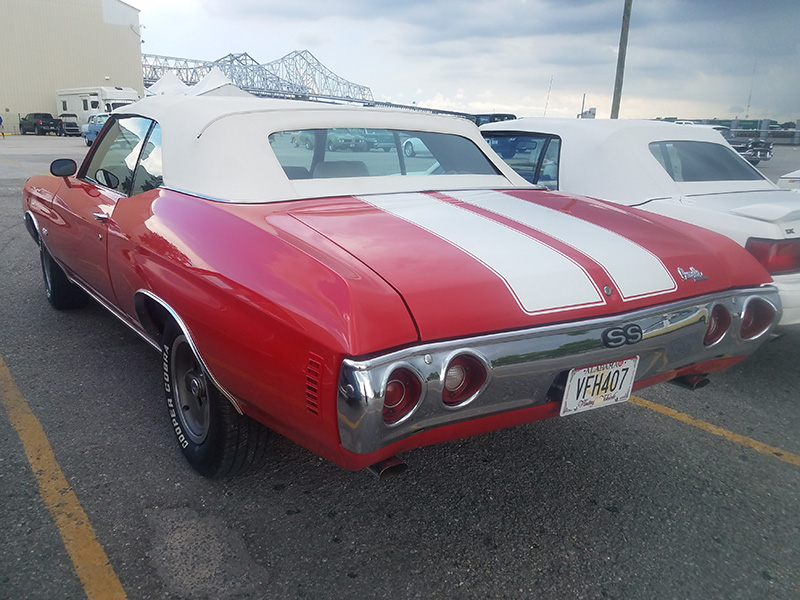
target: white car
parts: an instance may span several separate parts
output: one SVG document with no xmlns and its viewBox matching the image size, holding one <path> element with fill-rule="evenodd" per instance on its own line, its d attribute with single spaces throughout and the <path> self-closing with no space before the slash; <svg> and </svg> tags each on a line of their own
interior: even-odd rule
<svg viewBox="0 0 800 600">
<path fill-rule="evenodd" d="M 800 324 L 800 197 L 791 191 L 780 189 L 735 152 L 719 133 L 708 127 L 691 127 L 655 121 L 526 118 L 484 125 L 480 129 L 495 151 L 527 181 L 552 189 L 603 199 L 665 215 L 724 234 L 749 250 L 771 274 L 780 292 L 783 308 L 782 325 Z"/>
<path fill-rule="evenodd" d="M 412 137 L 403 142 L 403 153 L 408 157 L 414 157 L 418 155 L 430 155 L 431 153 L 429 149 L 425 145 L 422 140 L 416 137 Z"/>
<path fill-rule="evenodd" d="M 777 183 L 778 187 L 781 188 L 793 190 L 800 191 L 800 168 L 798 170 L 788 173 L 780 177 Z"/>
</svg>

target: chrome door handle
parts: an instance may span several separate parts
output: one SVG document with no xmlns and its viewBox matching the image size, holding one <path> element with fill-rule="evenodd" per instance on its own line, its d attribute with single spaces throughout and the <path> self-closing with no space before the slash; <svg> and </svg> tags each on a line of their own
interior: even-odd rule
<svg viewBox="0 0 800 600">
<path fill-rule="evenodd" d="M 103 224 L 106 224 L 109 218 L 110 217 L 106 214 L 102 212 L 95 212 L 91 214 L 94 218 L 96 220 Z"/>
</svg>

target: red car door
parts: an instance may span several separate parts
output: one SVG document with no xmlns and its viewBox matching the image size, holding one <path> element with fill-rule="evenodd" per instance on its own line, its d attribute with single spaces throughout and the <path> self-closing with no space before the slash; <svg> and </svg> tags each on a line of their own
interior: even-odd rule
<svg viewBox="0 0 800 600">
<path fill-rule="evenodd" d="M 113 301 L 114 297 L 109 280 L 106 256 L 108 220 L 121 194 L 115 191 L 90 182 L 71 177 L 59 190 L 53 201 L 53 213 L 55 217 L 47 232 L 45 242 L 51 254 L 66 266 L 71 275 L 75 277 L 105 299 Z"/>
<path fill-rule="evenodd" d="M 137 165 L 152 121 L 138 117 L 117 118 L 107 128 L 75 177 L 70 177 L 53 199 L 53 217 L 44 240 L 52 255 L 66 267 L 70 274 L 106 300 L 115 305 L 115 297 L 109 274 L 107 255 L 107 235 L 109 227 L 113 227 L 113 212 L 117 202 L 131 194 Z"/>
</svg>

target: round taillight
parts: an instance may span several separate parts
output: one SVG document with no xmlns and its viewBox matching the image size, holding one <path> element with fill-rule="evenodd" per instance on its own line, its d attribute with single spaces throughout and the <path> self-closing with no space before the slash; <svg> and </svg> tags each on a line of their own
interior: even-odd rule
<svg viewBox="0 0 800 600">
<path fill-rule="evenodd" d="M 482 362 L 473 356 L 464 354 L 456 357 L 450 362 L 445 371 L 444 377 L 443 398 L 444 403 L 451 406 L 460 404 L 472 398 L 481 388 L 485 382 L 487 377 L 486 369 Z"/>
<path fill-rule="evenodd" d="M 767 331 L 775 319 L 776 311 L 772 304 L 760 298 L 751 298 L 746 304 L 742 316 L 742 322 L 740 335 L 744 339 L 750 340 L 759 337 Z"/>
<path fill-rule="evenodd" d="M 414 373 L 405 368 L 398 368 L 391 373 L 387 381 L 384 394 L 383 419 L 388 424 L 397 423 L 411 413 L 420 400 L 422 389 L 420 381 Z"/>
<path fill-rule="evenodd" d="M 705 346 L 711 346 L 719 342 L 724 336 L 728 330 L 731 324 L 731 316 L 729 311 L 722 304 L 716 304 L 713 308 L 710 315 L 707 329 L 703 341 Z"/>
</svg>

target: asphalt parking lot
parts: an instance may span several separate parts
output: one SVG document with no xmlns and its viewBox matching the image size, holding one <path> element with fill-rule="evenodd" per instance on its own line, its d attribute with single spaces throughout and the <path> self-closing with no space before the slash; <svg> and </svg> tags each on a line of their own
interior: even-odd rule
<svg viewBox="0 0 800 600">
<path fill-rule="evenodd" d="M 385 482 L 341 469 L 274 435 L 269 464 L 258 473 L 223 481 L 205 481 L 188 467 L 174 442 L 161 395 L 158 354 L 97 305 L 59 314 L 44 299 L 37 251 L 21 220 L 21 189 L 27 176 L 45 172 L 52 158 L 81 158 L 87 150 L 80 138 L 11 136 L 0 140 L 0 392 L 4 410 L 0 408 L 0 599 L 114 599 L 452 598 L 797 600 L 800 592 L 800 330 L 790 330 L 729 371 L 712 376 L 712 385 L 694 392 L 667 383 L 641 391 L 630 403 L 408 452 L 409 471 Z M 771 180 L 800 167 L 800 149 L 778 146 L 773 160 L 758 166 Z"/>
</svg>

